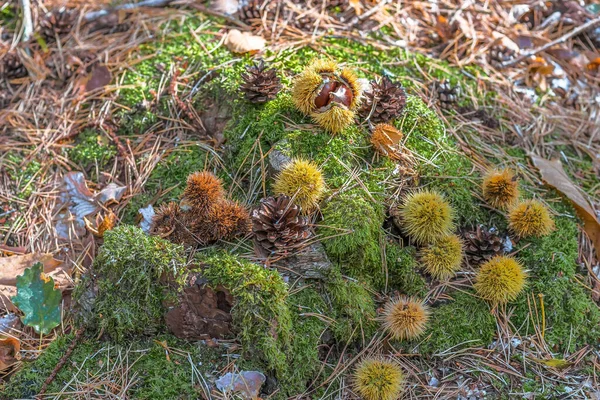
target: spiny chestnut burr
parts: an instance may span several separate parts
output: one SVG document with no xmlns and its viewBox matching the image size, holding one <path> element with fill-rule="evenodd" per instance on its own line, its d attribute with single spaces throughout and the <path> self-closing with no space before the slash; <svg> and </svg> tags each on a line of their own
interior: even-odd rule
<svg viewBox="0 0 600 400">
<path fill-rule="evenodd" d="M 493 207 L 501 209 L 505 209 L 515 203 L 519 197 L 518 180 L 515 174 L 509 169 L 504 169 L 502 170 L 493 170 L 488 172 L 484 177 L 482 185 L 482 193 L 485 200 Z"/>
<path fill-rule="evenodd" d="M 365 400 L 394 400 L 398 399 L 402 392 L 404 387 L 404 375 L 399 365 L 395 362 L 379 356 L 363 358 L 357 366 L 354 372 L 352 382 L 353 390 Z"/>
<path fill-rule="evenodd" d="M 339 67 L 335 62 L 328 60 L 315 60 L 296 78 L 293 89 L 293 100 L 297 108 L 305 114 L 311 116 L 316 123 L 332 133 L 338 133 L 351 124 L 360 101 L 362 89 L 355 74 L 348 69 Z"/>
<path fill-rule="evenodd" d="M 418 337 L 425 331 L 429 317 L 429 310 L 423 301 L 412 297 L 401 296 L 387 302 L 383 315 L 381 318 L 384 329 L 395 339 L 400 340 L 413 339 Z"/>
</svg>

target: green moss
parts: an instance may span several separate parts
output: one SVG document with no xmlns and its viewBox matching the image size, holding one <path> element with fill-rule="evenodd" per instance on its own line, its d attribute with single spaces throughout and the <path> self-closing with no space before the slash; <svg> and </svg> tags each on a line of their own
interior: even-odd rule
<svg viewBox="0 0 600 400">
<path fill-rule="evenodd" d="M 245 170 L 251 171 L 261 164 L 262 159 L 276 142 L 283 138 L 285 134 L 284 120 L 289 119 L 301 121 L 303 117 L 294 107 L 290 95 L 286 93 L 280 93 L 277 98 L 262 106 L 257 106 L 242 102 L 235 104 L 232 119 L 236 124 L 228 126 L 224 133 L 227 140 L 226 159 L 230 171 L 244 175 Z"/>
<path fill-rule="evenodd" d="M 203 274 L 210 284 L 216 286 L 222 285 L 229 290 L 235 299 L 235 303 L 232 311 L 233 321 L 244 350 L 245 357 L 263 360 L 267 368 L 274 371 L 280 376 L 287 376 L 288 366 L 286 352 L 290 345 L 291 325 L 291 315 L 286 303 L 287 293 L 287 287 L 278 273 L 247 261 L 234 255 L 221 252 L 207 256 L 200 256 L 199 260 L 204 267 Z"/>
<path fill-rule="evenodd" d="M 0 158 L 0 164 L 6 165 L 6 173 L 15 187 L 15 194 L 19 199 L 26 200 L 30 197 L 34 190 L 37 186 L 36 181 L 39 173 L 42 169 L 42 164 L 36 159 L 27 157 L 21 153 L 16 151 L 7 152 L 5 157 Z"/>
<path fill-rule="evenodd" d="M 331 260 L 341 265 L 344 271 L 354 277 L 364 281 L 373 283 L 377 286 L 381 286 L 385 279 L 382 269 L 382 254 L 380 246 L 384 234 L 382 228 L 384 217 L 383 206 L 370 200 L 362 189 L 354 189 L 339 194 L 324 205 L 322 209 L 323 219 L 320 224 L 318 231 L 327 253 Z"/>
<path fill-rule="evenodd" d="M 73 146 L 67 150 L 67 155 L 71 161 L 78 165 L 83 170 L 88 170 L 96 166 L 101 171 L 106 168 L 116 154 L 116 147 L 110 142 L 106 136 L 99 135 L 98 132 L 92 129 L 86 129 L 78 136 L 77 141 Z"/>
<path fill-rule="evenodd" d="M 555 217 L 556 229 L 550 235 L 537 239 L 530 239 L 519 244 L 523 247 L 518 256 L 530 273 L 529 284 L 525 294 L 517 300 L 515 315 L 512 322 L 517 327 L 521 327 L 521 333 L 534 334 L 534 322 L 538 327 L 541 323 L 541 315 L 531 316 L 529 303 L 534 299 L 538 304 L 538 314 L 540 307 L 538 295 L 543 295 L 546 324 L 545 340 L 551 348 L 560 351 L 572 352 L 586 344 L 598 344 L 600 335 L 600 311 L 585 288 L 577 281 L 578 231 L 576 220 L 567 216 Z M 559 205 L 556 206 L 564 213 L 573 212 L 572 208 Z M 579 278 L 580 283 L 584 280 Z"/>
<path fill-rule="evenodd" d="M 416 249 L 412 246 L 402 247 L 395 243 L 387 243 L 385 250 L 388 276 L 388 290 L 396 290 L 403 295 L 423 297 L 427 294 L 427 285 L 422 275 L 420 275 L 417 269 L 418 264 L 416 258 Z"/>
<path fill-rule="evenodd" d="M 456 346 L 463 345 L 468 347 L 485 346 L 492 342 L 496 329 L 496 322 L 487 303 L 477 298 L 472 293 L 458 292 L 450 294 L 454 300 L 434 308 L 430 317 L 430 325 L 425 334 L 426 338 L 420 346 L 419 351 L 426 354 L 442 352 Z"/>
<path fill-rule="evenodd" d="M 319 359 L 319 346 L 321 342 L 321 338 L 328 325 L 325 321 L 329 318 L 326 304 L 317 290 L 309 288 L 303 288 L 288 296 L 287 303 L 292 315 L 291 348 L 287 356 L 291 366 L 287 379 L 283 382 L 286 392 L 292 394 L 303 393 L 309 385 L 314 386 L 315 380 L 319 379 L 318 374 L 321 369 L 322 365 Z"/>
<path fill-rule="evenodd" d="M 168 335 L 152 339 L 135 340 L 125 345 L 121 345 L 108 342 L 98 342 L 91 338 L 84 339 L 77 346 L 69 359 L 48 388 L 47 393 L 59 393 L 67 383 L 72 382 L 64 395 L 57 398 L 69 398 L 69 392 L 75 389 L 78 381 L 83 388 L 86 381 L 91 384 L 96 380 L 95 385 L 101 390 L 100 381 L 104 380 L 107 386 L 114 385 L 111 390 L 119 390 L 116 384 L 125 377 L 124 369 L 129 369 L 123 385 L 131 384 L 130 388 L 121 394 L 133 399 L 196 399 L 202 396 L 201 379 L 214 375 L 227 363 L 227 359 L 221 356 L 222 351 L 197 343 L 187 342 Z M 39 391 L 44 381 L 50 374 L 71 343 L 74 335 L 58 336 L 34 362 L 25 362 L 23 367 L 0 389 L 2 399 L 33 398 Z M 167 357 L 167 351 L 157 341 L 166 343 L 170 350 Z"/>
<path fill-rule="evenodd" d="M 364 285 L 356 281 L 343 277 L 338 269 L 333 269 L 325 284 L 323 294 L 330 304 L 332 315 L 335 321 L 331 327 L 333 333 L 338 342 L 345 344 L 358 339 L 365 345 L 370 339 L 377 329 L 375 306 L 372 296 Z"/>
<path fill-rule="evenodd" d="M 211 152 L 208 148 L 200 144 L 178 146 L 156 165 L 145 184 L 142 193 L 135 196 L 128 205 L 122 218 L 123 222 L 132 224 L 135 222 L 139 209 L 145 207 L 149 204 L 160 204 L 164 202 L 174 201 L 178 201 L 185 187 L 188 175 L 194 172 L 203 170 L 208 168 L 216 158 L 215 154 Z"/>
<path fill-rule="evenodd" d="M 163 316 L 165 309 L 163 303 L 173 299 L 185 276 L 185 261 L 182 248 L 160 238 L 146 235 L 137 227 L 123 225 L 105 233 L 104 240 L 92 267 L 93 277 L 89 276 L 76 290 L 75 299 L 82 299 L 85 294 L 85 289 L 91 281 L 97 289 L 96 299 L 93 305 L 93 315 L 88 317 L 90 323 L 99 331 L 107 334 L 114 340 L 122 342 L 125 338 L 156 333 L 164 326 Z M 173 280 L 175 288 L 168 289 L 160 280 L 166 277 Z"/>
</svg>

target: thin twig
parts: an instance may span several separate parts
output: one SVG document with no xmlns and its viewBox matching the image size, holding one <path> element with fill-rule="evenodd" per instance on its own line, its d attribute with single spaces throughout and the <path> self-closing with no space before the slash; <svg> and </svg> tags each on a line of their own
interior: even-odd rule
<svg viewBox="0 0 600 400">
<path fill-rule="evenodd" d="M 85 329 L 81 327 L 76 333 L 75 337 L 73 341 L 68 348 L 44 383 L 37 396 L 42 396 L 46 391 L 48 387 L 52 382 L 60 371 L 71 355 L 83 336 Z"/>
<path fill-rule="evenodd" d="M 505 67 L 514 65 L 531 56 L 539 53 L 557 44 L 563 43 L 572 37 L 591 28 L 600 23 L 600 17 L 591 20 L 577 28 L 562 36 L 544 45 L 527 52 L 513 60 L 508 61 L 503 63 L 502 66 Z"/>
</svg>

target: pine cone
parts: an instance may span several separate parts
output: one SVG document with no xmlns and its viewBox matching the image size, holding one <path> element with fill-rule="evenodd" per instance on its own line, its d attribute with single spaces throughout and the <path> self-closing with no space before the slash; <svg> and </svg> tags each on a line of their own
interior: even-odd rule
<svg viewBox="0 0 600 400">
<path fill-rule="evenodd" d="M 384 76 L 380 83 L 375 82 L 371 82 L 371 90 L 365 93 L 365 97 L 362 106 L 359 111 L 359 115 L 365 119 L 370 116 L 369 120 L 374 124 L 385 123 L 400 116 L 406 104 L 406 93 L 400 84 L 392 82 L 388 77 Z"/>
<path fill-rule="evenodd" d="M 243 22 L 248 24 L 252 24 L 252 23 L 262 19 L 263 14 L 263 10 L 260 10 L 264 0 L 249 0 L 239 8 L 239 19 Z"/>
<path fill-rule="evenodd" d="M 515 56 L 515 52 L 508 48 L 498 45 L 496 45 L 491 47 L 489 51 L 487 56 L 489 64 L 495 68 L 500 69 L 503 67 L 503 63 L 512 60 Z"/>
<path fill-rule="evenodd" d="M 487 229 L 482 225 L 478 225 L 475 231 L 465 231 L 463 234 L 465 252 L 470 263 L 476 265 L 489 260 L 494 256 L 504 254 L 505 242 L 499 235 L 496 228 Z"/>
<path fill-rule="evenodd" d="M 12 79 L 21 78 L 27 76 L 28 74 L 27 70 L 24 65 L 21 61 L 19 56 L 15 53 L 7 53 L 0 62 L 0 78 Z"/>
<path fill-rule="evenodd" d="M 269 197 L 261 200 L 261 206 L 252 212 L 252 229 L 254 236 L 255 250 L 258 255 L 265 258 L 275 253 L 285 253 L 296 248 L 311 236 L 307 218 L 301 215 L 301 208 L 291 202 L 291 198 L 285 195 L 281 195 L 275 198 Z"/>
<path fill-rule="evenodd" d="M 241 87 L 241 89 L 245 94 L 246 99 L 254 103 L 264 103 L 275 98 L 277 94 L 282 88 L 281 81 L 277 74 L 276 70 L 272 69 L 266 69 L 263 61 L 261 60 L 259 64 L 248 67 L 247 66 L 246 73 L 241 75 L 245 83 Z"/>
<path fill-rule="evenodd" d="M 448 82 L 444 80 L 444 81 L 434 83 L 434 88 L 435 92 L 440 104 L 440 107 L 447 110 L 455 107 L 459 100 L 460 94 L 460 88 L 457 86 L 453 86 Z"/>
<path fill-rule="evenodd" d="M 47 13 L 40 22 L 41 34 L 47 39 L 52 39 L 56 37 L 56 35 L 66 35 L 70 33 L 78 17 L 78 12 L 74 9 L 67 9 L 63 6 L 62 8 L 53 10 Z"/>
</svg>

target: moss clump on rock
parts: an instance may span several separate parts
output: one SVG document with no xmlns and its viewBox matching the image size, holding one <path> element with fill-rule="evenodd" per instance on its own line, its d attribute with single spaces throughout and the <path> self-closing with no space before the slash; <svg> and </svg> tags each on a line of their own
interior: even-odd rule
<svg viewBox="0 0 600 400">
<path fill-rule="evenodd" d="M 385 249 L 388 280 L 388 289 L 394 289 L 405 295 L 410 296 L 424 297 L 428 290 L 426 282 L 422 275 L 418 271 L 419 264 L 416 258 L 416 248 L 412 246 L 401 247 L 398 243 L 388 243 Z"/>
<path fill-rule="evenodd" d="M 85 301 L 88 294 L 86 290 L 93 286 L 97 291 L 90 310 L 91 315 L 84 315 L 84 320 L 98 331 L 106 334 L 115 341 L 121 341 L 129 337 L 153 334 L 161 330 L 164 325 L 163 317 L 165 311 L 164 302 L 172 299 L 185 278 L 185 260 L 182 247 L 157 237 L 148 236 L 139 228 L 127 225 L 123 225 L 105 233 L 104 243 L 100 249 L 92 267 L 93 276 L 86 276 L 75 292 L 75 300 Z M 164 283 L 173 281 L 173 289 Z"/>
<path fill-rule="evenodd" d="M 342 192 L 325 204 L 322 210 L 323 216 L 318 232 L 330 258 L 341 265 L 344 271 L 359 279 L 374 283 L 378 286 L 385 280 L 381 267 L 382 263 L 382 254 L 380 248 L 380 243 L 383 239 L 382 227 L 384 219 L 383 206 L 368 199 L 366 194 L 359 189 Z"/>
<path fill-rule="evenodd" d="M 335 321 L 331 327 L 333 333 L 338 342 L 346 344 L 359 338 L 365 345 L 375 332 L 377 328 L 375 306 L 372 296 L 364 285 L 358 282 L 344 278 L 338 269 L 334 268 L 331 272 L 324 286 L 324 290 L 323 295 L 328 301 L 332 315 Z"/>
<path fill-rule="evenodd" d="M 292 322 L 290 311 L 286 302 L 288 293 L 287 286 L 280 275 L 276 271 L 270 270 L 234 255 L 223 252 L 219 252 L 208 256 L 200 256 L 199 260 L 203 265 L 202 273 L 211 286 L 222 286 L 229 290 L 234 298 L 235 304 L 231 311 L 233 319 L 234 327 L 243 346 L 245 357 L 261 359 L 268 369 L 275 371 L 278 376 L 286 376 L 289 367 L 286 352 L 290 345 Z"/>
</svg>

